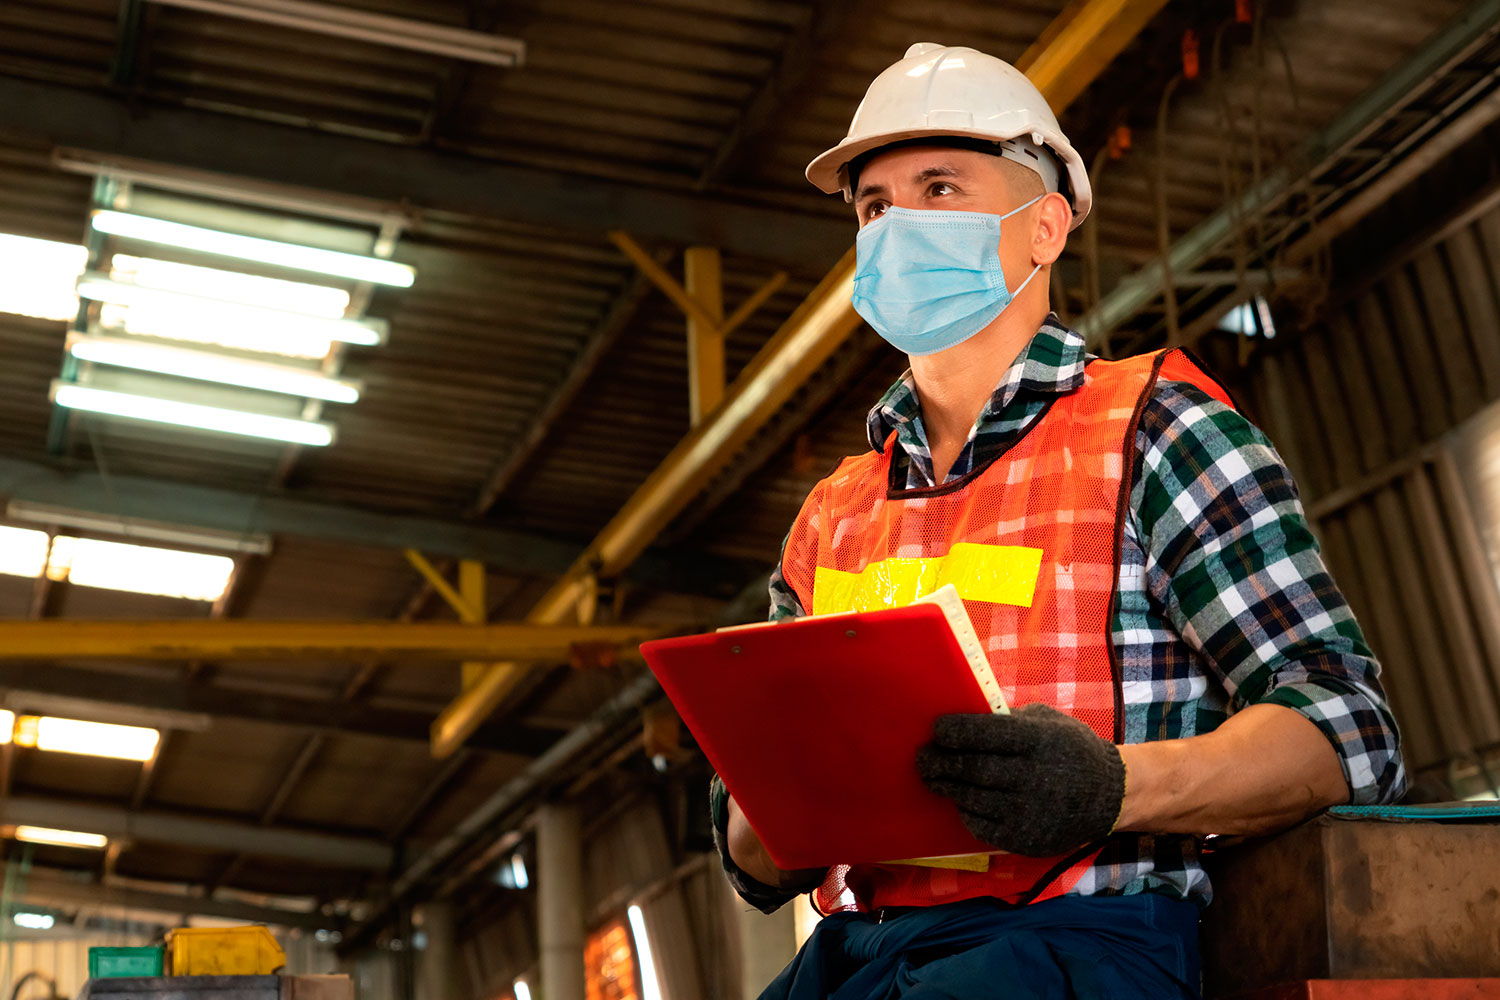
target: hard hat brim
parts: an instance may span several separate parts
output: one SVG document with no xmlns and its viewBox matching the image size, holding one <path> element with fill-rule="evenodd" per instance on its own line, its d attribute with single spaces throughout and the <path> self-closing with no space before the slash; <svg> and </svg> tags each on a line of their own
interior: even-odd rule
<svg viewBox="0 0 1500 1000">
<path fill-rule="evenodd" d="M 992 132 L 967 128 L 946 129 L 925 127 L 862 136 L 856 140 L 845 140 L 816 157 L 809 163 L 805 171 L 806 179 L 825 194 L 844 193 L 846 200 L 852 200 L 852 192 L 847 189 L 845 168 L 854 160 L 864 154 L 895 143 L 922 138 L 962 137 L 996 141 L 1009 140 L 1036 132 L 1046 147 L 1060 160 L 1068 177 L 1073 199 L 1073 219 L 1069 229 L 1077 229 L 1091 208 L 1091 190 L 1085 165 L 1070 143 L 1060 134 L 1044 128 L 1031 129 L 1021 132 Z"/>
</svg>

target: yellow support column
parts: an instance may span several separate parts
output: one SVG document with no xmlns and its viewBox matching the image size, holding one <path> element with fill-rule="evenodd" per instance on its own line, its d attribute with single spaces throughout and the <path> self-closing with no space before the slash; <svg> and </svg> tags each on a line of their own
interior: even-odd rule
<svg viewBox="0 0 1500 1000">
<path fill-rule="evenodd" d="M 723 399 L 725 387 L 725 338 L 723 330 L 723 300 L 720 252 L 712 247 L 690 247 L 685 252 L 685 290 L 712 322 L 704 322 L 692 313 L 687 316 L 690 426 L 697 427 L 704 415 L 717 407 Z"/>
<path fill-rule="evenodd" d="M 461 620 L 468 624 L 485 624 L 487 605 L 485 593 L 485 572 L 483 564 L 476 560 L 462 560 L 459 566 L 459 592 L 468 611 L 460 613 Z M 462 666 L 462 687 L 466 692 L 483 676 L 487 665 L 481 662 L 464 662 Z"/>
</svg>

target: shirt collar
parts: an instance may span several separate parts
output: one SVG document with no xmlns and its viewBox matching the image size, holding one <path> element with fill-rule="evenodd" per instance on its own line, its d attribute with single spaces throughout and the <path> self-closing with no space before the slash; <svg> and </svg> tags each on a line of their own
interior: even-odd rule
<svg viewBox="0 0 1500 1000">
<path fill-rule="evenodd" d="M 1073 391 L 1083 385 L 1085 365 L 1089 359 L 1082 336 L 1062 324 L 1054 314 L 1049 314 L 1038 331 L 1016 358 L 999 383 L 979 418 L 979 422 L 999 416 L 1015 399 L 1020 392 L 1061 394 Z M 909 368 L 868 413 L 867 434 L 872 448 L 881 452 L 889 435 L 920 418 L 920 405 L 914 378 Z"/>
</svg>

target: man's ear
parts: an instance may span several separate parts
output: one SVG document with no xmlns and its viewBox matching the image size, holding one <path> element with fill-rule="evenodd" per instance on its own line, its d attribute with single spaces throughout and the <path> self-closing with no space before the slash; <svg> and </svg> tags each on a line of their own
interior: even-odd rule
<svg viewBox="0 0 1500 1000">
<path fill-rule="evenodd" d="M 1038 214 L 1031 247 L 1032 263 L 1038 266 L 1046 266 L 1055 262 L 1062 252 L 1073 217 L 1071 207 L 1064 195 L 1054 192 L 1045 195 L 1037 204 Z"/>
</svg>

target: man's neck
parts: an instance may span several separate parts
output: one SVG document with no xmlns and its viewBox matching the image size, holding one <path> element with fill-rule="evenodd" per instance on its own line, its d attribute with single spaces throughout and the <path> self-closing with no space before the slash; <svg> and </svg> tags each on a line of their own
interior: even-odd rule
<svg viewBox="0 0 1500 1000">
<path fill-rule="evenodd" d="M 1030 302 L 1017 301 L 993 323 L 959 345 L 933 355 L 911 358 L 911 369 L 917 388 L 924 428 L 936 463 L 943 468 L 935 470 L 939 483 L 967 439 L 969 433 L 1007 370 L 1040 328 L 1049 311 L 1045 296 Z M 952 453 L 944 463 L 939 452 Z"/>
</svg>

